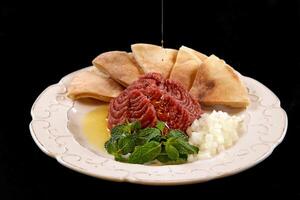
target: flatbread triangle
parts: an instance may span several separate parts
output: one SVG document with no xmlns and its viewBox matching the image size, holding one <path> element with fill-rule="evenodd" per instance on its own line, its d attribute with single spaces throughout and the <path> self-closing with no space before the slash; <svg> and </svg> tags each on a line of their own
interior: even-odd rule
<svg viewBox="0 0 300 200">
<path fill-rule="evenodd" d="M 173 67 L 170 75 L 170 79 L 175 80 L 179 82 L 183 85 L 185 89 L 189 90 L 191 87 L 195 78 L 197 71 L 203 62 L 197 57 L 192 50 L 186 47 L 182 46 L 178 51 L 176 61 Z"/>
<path fill-rule="evenodd" d="M 191 89 L 190 90 L 190 94 L 199 100 L 202 104 L 210 106 L 211 105 L 222 105 L 237 108 L 244 108 L 248 106 L 250 101 L 248 95 L 247 90 L 245 86 L 238 75 L 234 70 L 234 69 L 227 64 L 216 56 L 212 55 L 205 60 L 199 69 Z"/>
<path fill-rule="evenodd" d="M 137 62 L 144 72 L 144 73 L 148 73 L 153 72 L 161 73 L 164 78 L 168 78 L 170 74 L 172 68 L 175 62 L 177 54 L 177 50 L 173 49 L 163 48 L 159 46 L 150 44 L 138 43 L 139 44 L 135 44 L 131 45 L 131 49 L 134 57 Z"/>
</svg>

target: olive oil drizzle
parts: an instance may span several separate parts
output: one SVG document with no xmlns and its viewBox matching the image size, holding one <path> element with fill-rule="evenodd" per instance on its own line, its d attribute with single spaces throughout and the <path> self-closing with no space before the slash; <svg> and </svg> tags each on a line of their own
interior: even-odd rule
<svg viewBox="0 0 300 200">
<path fill-rule="evenodd" d="M 164 0 L 161 0 L 161 45 L 163 49 L 164 46 Z"/>
</svg>

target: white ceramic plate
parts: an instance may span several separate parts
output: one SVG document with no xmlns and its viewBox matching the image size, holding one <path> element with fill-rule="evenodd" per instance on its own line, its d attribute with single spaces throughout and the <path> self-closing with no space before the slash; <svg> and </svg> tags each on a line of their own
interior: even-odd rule
<svg viewBox="0 0 300 200">
<path fill-rule="evenodd" d="M 211 159 L 198 161 L 179 165 L 151 166 L 134 164 L 128 164 L 115 161 L 112 157 L 95 151 L 88 146 L 80 136 L 81 129 L 79 121 L 81 117 L 95 106 L 73 101 L 66 97 L 66 86 L 77 71 L 66 76 L 58 83 L 50 86 L 42 92 L 35 102 L 32 107 L 31 114 L 33 119 L 30 125 L 31 134 L 34 140 L 41 150 L 51 157 L 56 158 L 58 162 L 67 167 L 76 171 L 99 178 L 116 181 L 124 181 L 143 184 L 156 185 L 170 185 L 194 183 L 201 182 L 230 175 L 235 174 L 256 165 L 270 155 L 274 149 L 284 138 L 287 128 L 287 116 L 284 110 L 280 106 L 280 101 L 267 87 L 252 78 L 242 77 L 248 89 L 251 103 L 248 109 L 242 113 L 245 117 L 246 130 L 238 141 L 234 146 Z M 86 70 L 89 68 L 85 68 L 81 70 Z"/>
</svg>

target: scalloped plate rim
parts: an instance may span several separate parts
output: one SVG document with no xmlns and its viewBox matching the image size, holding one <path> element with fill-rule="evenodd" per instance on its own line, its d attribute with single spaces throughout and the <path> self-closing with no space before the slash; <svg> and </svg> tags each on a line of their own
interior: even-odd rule
<svg viewBox="0 0 300 200">
<path fill-rule="evenodd" d="M 260 82 L 250 77 L 242 76 L 245 78 L 250 79 L 271 92 L 272 95 L 278 100 L 277 102 L 281 112 L 284 114 L 285 122 L 284 129 L 280 138 L 271 147 L 267 153 L 266 153 L 254 162 L 242 168 L 238 168 L 238 169 L 227 172 L 221 175 L 216 176 L 208 177 L 201 179 L 196 180 L 194 179 L 183 179 L 179 181 L 177 180 L 169 180 L 165 182 L 161 182 L 156 180 L 147 180 L 145 181 L 137 179 L 131 180 L 133 179 L 121 178 L 115 178 L 108 175 L 99 174 L 91 173 L 87 171 L 81 169 L 69 164 L 61 159 L 60 159 L 59 155 L 54 154 L 49 151 L 41 143 L 37 138 L 36 134 L 33 130 L 32 124 L 34 120 L 34 115 L 33 111 L 36 104 L 43 94 L 50 88 L 60 84 L 64 85 L 63 81 L 66 77 L 76 73 L 77 72 L 89 68 L 86 67 L 65 75 L 58 83 L 50 85 L 46 88 L 43 91 L 36 99 L 31 108 L 30 112 L 32 119 L 29 125 L 30 132 L 33 139 L 36 144 L 41 150 L 43 152 L 47 155 L 51 157 L 56 159 L 58 163 L 68 168 L 83 174 L 102 179 L 107 180 L 119 182 L 128 182 L 136 184 L 151 185 L 180 185 L 189 184 L 200 183 L 229 176 L 239 173 L 248 169 L 260 163 L 272 154 L 274 150 L 283 140 L 286 135 L 288 126 L 288 117 L 286 111 L 282 107 L 279 99 L 276 94 L 273 93 L 270 89 Z M 68 110 L 73 108 L 71 106 Z"/>
</svg>

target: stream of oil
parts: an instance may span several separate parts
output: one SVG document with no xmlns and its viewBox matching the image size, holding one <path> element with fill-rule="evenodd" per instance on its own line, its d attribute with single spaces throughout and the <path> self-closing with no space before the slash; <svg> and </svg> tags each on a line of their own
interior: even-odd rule
<svg viewBox="0 0 300 200">
<path fill-rule="evenodd" d="M 161 0 L 161 45 L 163 49 L 164 46 L 164 0 Z"/>
</svg>

